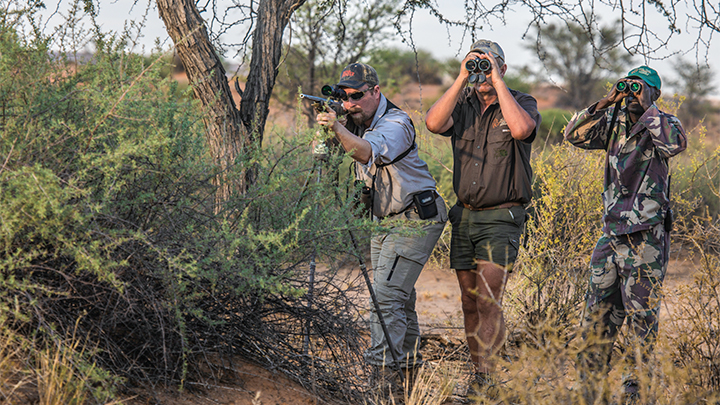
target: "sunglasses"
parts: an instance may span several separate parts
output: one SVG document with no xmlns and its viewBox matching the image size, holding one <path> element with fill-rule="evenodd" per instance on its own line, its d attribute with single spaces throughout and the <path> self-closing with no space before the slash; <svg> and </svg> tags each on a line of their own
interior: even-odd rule
<svg viewBox="0 0 720 405">
<path fill-rule="evenodd" d="M 358 101 L 364 97 L 366 92 L 370 91 L 373 88 L 369 88 L 367 89 L 362 91 L 358 91 L 353 93 L 347 94 L 348 98 L 354 101 Z"/>
</svg>

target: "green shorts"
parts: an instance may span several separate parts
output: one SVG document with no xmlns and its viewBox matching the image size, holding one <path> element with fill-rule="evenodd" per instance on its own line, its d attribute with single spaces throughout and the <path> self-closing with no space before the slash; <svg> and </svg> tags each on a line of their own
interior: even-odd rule
<svg viewBox="0 0 720 405">
<path fill-rule="evenodd" d="M 477 267 L 477 259 L 492 262 L 504 267 L 513 264 L 516 260 L 519 248 L 519 243 L 526 217 L 526 212 L 523 206 L 515 206 L 508 208 L 478 211 L 470 210 L 456 204 L 450 211 L 448 216 L 452 226 L 450 260 L 451 268 L 458 270 L 471 270 Z"/>
</svg>

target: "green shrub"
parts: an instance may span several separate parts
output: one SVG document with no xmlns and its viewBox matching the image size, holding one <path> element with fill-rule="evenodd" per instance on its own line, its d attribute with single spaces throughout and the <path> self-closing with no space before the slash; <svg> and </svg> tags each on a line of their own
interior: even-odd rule
<svg viewBox="0 0 720 405">
<path fill-rule="evenodd" d="M 218 171 L 208 156 L 201 109 L 166 76 L 168 57 L 161 53 L 148 58 L 125 52 L 123 40 L 96 35 L 96 50 L 89 63 L 71 64 L 66 53 L 51 57 L 46 39 L 17 34 L 14 20 L 0 18 L 0 90 L 3 112 L 0 143 L 0 308 L 3 324 L 32 341 L 38 359 L 51 358 L 41 353 L 55 337 L 76 334 L 95 347 L 90 352 L 68 343 L 82 369 L 106 370 L 136 382 L 183 384 L 198 374 L 210 351 L 227 357 L 239 354 L 260 360 L 280 355 L 289 367 L 299 367 L 310 379 L 307 351 L 337 351 L 334 358 L 346 365 L 359 365 L 362 340 L 352 291 L 333 279 L 344 258 L 356 253 L 348 239 L 348 229 L 364 230 L 368 225 L 353 217 L 352 202 L 335 193 L 339 185 L 327 173 L 317 180 L 319 169 L 307 150 L 312 131 L 301 131 L 291 140 L 278 137 L 277 145 L 239 157 L 239 162 L 256 162 L 259 180 L 250 192 L 235 195 L 215 212 L 215 189 L 211 183 Z M 307 264 L 313 256 L 320 263 L 338 263 L 328 271 L 318 272 L 315 298 L 308 298 Z M 337 385 L 357 375 L 339 375 L 336 367 L 328 365 L 325 385 Z M 83 385 L 90 398 L 104 398 L 99 384 Z M 243 175 L 240 166 L 229 168 L 228 180 Z M 301 337 L 313 335 L 312 345 L 304 345 Z"/>
<path fill-rule="evenodd" d="M 551 144 L 558 144 L 564 142 L 563 132 L 567 123 L 568 123 L 574 113 L 573 111 L 554 108 L 544 110 L 540 111 L 542 118 L 541 124 L 537 131 L 537 138 L 534 145 Z"/>
<path fill-rule="evenodd" d="M 688 133 L 688 149 L 671 160 L 671 195 L 676 210 L 695 216 L 712 218 L 716 218 L 720 213 L 720 156 L 720 146 L 714 144 L 707 139 L 705 134 L 706 130 L 704 126 L 700 126 Z"/>
</svg>

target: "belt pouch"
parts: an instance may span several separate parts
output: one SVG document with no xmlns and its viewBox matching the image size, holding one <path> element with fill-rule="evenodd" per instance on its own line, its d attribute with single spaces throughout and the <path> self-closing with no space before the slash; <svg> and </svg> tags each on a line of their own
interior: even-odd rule
<svg viewBox="0 0 720 405">
<path fill-rule="evenodd" d="M 671 208 L 666 211 L 666 215 L 664 219 L 664 230 L 667 232 L 671 232 L 673 227 L 673 212 Z"/>
<path fill-rule="evenodd" d="M 421 219 L 427 219 L 435 217 L 438 213 L 437 208 L 435 201 L 435 193 L 431 190 L 427 190 L 422 192 L 414 194 L 413 199 L 416 210 L 418 214 Z"/>
</svg>

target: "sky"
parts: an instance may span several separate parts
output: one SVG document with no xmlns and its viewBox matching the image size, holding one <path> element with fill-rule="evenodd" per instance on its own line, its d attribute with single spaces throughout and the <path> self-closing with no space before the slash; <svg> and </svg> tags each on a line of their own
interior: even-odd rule
<svg viewBox="0 0 720 405">
<path fill-rule="evenodd" d="M 533 30 L 526 30 L 531 21 L 530 14 L 522 9 L 506 15 L 506 23 L 491 21 L 492 27 L 486 27 L 477 37 L 492 40 L 500 44 L 504 51 L 509 70 L 527 65 L 536 66 L 542 64 L 534 52 L 525 48 L 526 44 L 532 44 L 535 38 Z M 423 10 L 414 17 L 414 27 L 413 40 L 417 47 L 428 50 L 437 58 L 443 59 L 453 57 L 460 59 L 468 52 L 473 41 L 468 37 L 463 38 L 459 29 L 449 31 L 438 23 L 435 17 Z M 696 53 L 691 49 L 697 37 L 697 30 L 685 25 L 685 21 L 680 21 L 682 34 L 672 40 L 667 47 L 654 54 L 655 58 L 669 57 L 665 60 L 644 60 L 639 55 L 634 58 L 636 67 L 645 64 L 656 69 L 665 83 L 676 78 L 676 74 L 672 65 L 675 53 L 690 50 L 683 58 L 695 63 Z M 706 40 L 710 39 L 710 47 L 700 49 L 698 54 L 702 63 L 709 62 L 711 68 L 715 73 L 714 84 L 716 88 L 713 97 L 720 99 L 720 58 L 711 55 L 720 55 L 720 32 L 716 38 L 704 36 Z M 442 7 L 448 13 L 447 18 L 460 19 L 464 16 L 463 1 L 446 1 Z M 664 33 L 666 23 L 659 18 L 649 24 L 653 30 Z M 602 25 L 609 24 L 616 13 L 611 10 L 605 10 L 602 15 L 607 18 L 600 21 Z M 397 41 L 400 46 L 408 46 Z M 452 39 L 448 40 L 448 33 Z M 663 90 L 675 90 L 669 88 Z"/>
<path fill-rule="evenodd" d="M 134 5 L 132 0 L 100 0 L 97 20 L 104 31 L 119 31 L 132 21 L 141 21 L 144 14 L 147 14 L 146 26 L 142 31 L 143 35 L 140 42 L 149 52 L 157 38 L 164 49 L 168 49 L 172 44 L 168 37 L 163 23 L 158 14 L 153 1 L 140 0 Z M 523 45 L 532 41 L 532 30 L 528 35 L 529 39 L 522 39 L 530 20 L 529 12 L 519 9 L 506 14 L 506 25 L 499 21 L 490 21 L 491 26 L 485 25 L 482 31 L 477 34 L 479 38 L 489 39 L 499 43 L 504 50 L 509 69 L 519 68 L 525 65 L 538 66 L 540 62 L 536 55 Z M 461 59 L 470 47 L 472 40 L 468 35 L 464 35 L 460 29 L 448 29 L 437 22 L 437 18 L 422 10 L 413 15 L 413 33 L 412 38 L 417 48 L 428 51 L 437 59 L 457 58 Z M 661 50 L 654 55 L 659 58 L 685 51 L 691 48 L 697 36 L 696 30 L 684 21 L 678 21 L 683 33 L 672 40 L 667 48 Z M 671 61 L 678 56 L 671 56 L 663 61 L 644 61 L 639 56 L 635 59 L 636 65 L 647 64 L 657 70 L 665 84 L 676 77 Z M 66 0 L 45 0 L 46 9 L 43 15 L 48 19 L 56 10 L 60 12 L 48 20 L 48 30 L 62 20 L 60 14 L 65 14 L 70 1 Z M 455 20 L 465 19 L 464 1 L 456 0 L 443 0 L 441 9 L 447 18 Z M 716 89 L 712 97 L 720 98 L 720 68 L 714 60 L 720 59 L 710 57 L 710 67 L 716 72 L 714 83 Z M 706 40 L 711 40 L 708 55 L 720 55 L 720 38 L 715 38 L 705 35 Z M 388 47 L 395 47 L 401 49 L 410 49 L 409 45 L 400 41 L 399 37 L 395 35 L 395 40 L 388 42 Z M 602 24 L 609 23 L 612 16 L 616 15 L 615 11 L 608 9 L 601 14 L 607 18 Z M 665 30 L 664 22 L 658 18 L 654 20 L 654 30 Z M 684 58 L 695 62 L 696 52 L 691 50 Z M 706 49 L 698 51 L 702 61 L 705 56 Z M 663 91 L 674 90 L 664 85 Z"/>
</svg>

